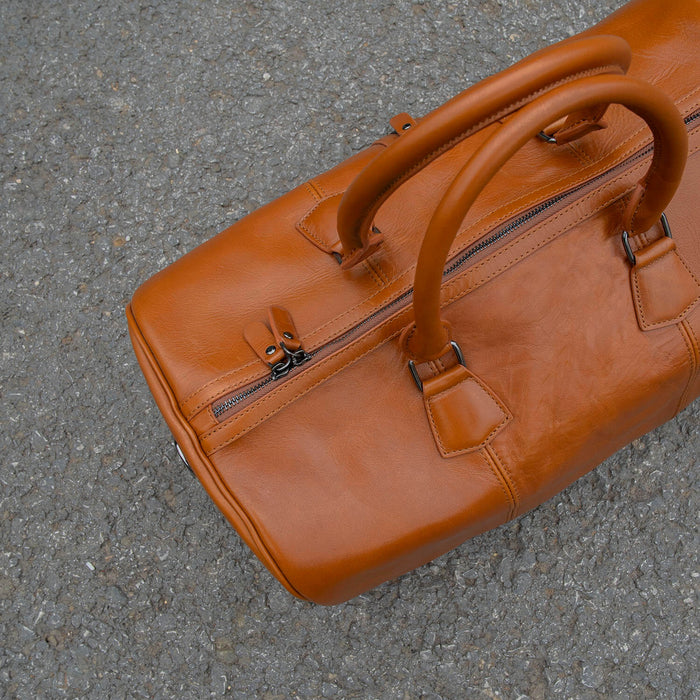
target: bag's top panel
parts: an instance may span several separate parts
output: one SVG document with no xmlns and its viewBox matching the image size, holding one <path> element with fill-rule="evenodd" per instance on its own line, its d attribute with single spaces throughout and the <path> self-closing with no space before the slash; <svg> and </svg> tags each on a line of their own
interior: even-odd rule
<svg viewBox="0 0 700 700">
<path fill-rule="evenodd" d="M 290 311 L 305 351 L 312 352 L 339 337 L 410 290 L 421 237 L 440 198 L 464 162 L 497 124 L 469 137 L 401 186 L 382 207 L 375 221 L 386 237 L 382 248 L 367 261 L 348 271 L 342 271 L 333 255 L 322 249 L 338 237 L 333 228 L 335 209 L 349 183 L 392 139 L 386 139 L 248 216 L 194 250 L 146 282 L 135 294 L 132 305 L 135 321 L 187 418 L 208 407 L 213 401 L 270 373 L 244 336 L 244 330 L 254 322 L 266 322 L 269 306 L 280 306 Z M 609 128 L 589 135 L 570 145 L 556 148 L 534 138 L 494 179 L 469 214 L 453 247 L 453 255 L 537 204 L 605 172 L 652 142 L 643 122 L 619 106 L 612 106 L 605 117 Z M 700 108 L 700 62 L 697 49 L 700 44 L 700 3 L 695 0 L 679 0 L 670 5 L 642 0 L 631 3 L 588 33 L 619 34 L 631 44 L 634 56 L 629 73 L 661 87 L 686 115 Z"/>
</svg>

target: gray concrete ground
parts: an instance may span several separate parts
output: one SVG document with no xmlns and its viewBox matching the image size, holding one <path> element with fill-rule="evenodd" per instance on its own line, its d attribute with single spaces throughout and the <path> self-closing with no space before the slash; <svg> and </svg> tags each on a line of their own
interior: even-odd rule
<svg viewBox="0 0 700 700">
<path fill-rule="evenodd" d="M 123 2 L 5 0 L 0 6 L 1 275 L 1 445 L 0 688 L 8 698 L 201 698 L 227 695 L 236 698 L 698 698 L 696 529 L 700 404 L 624 450 L 538 510 L 468 543 L 431 564 L 334 609 L 291 599 L 254 558 L 175 456 L 168 433 L 139 372 L 127 336 L 123 309 L 134 289 L 147 277 L 241 216 L 386 133 L 388 118 L 403 109 L 421 115 L 463 88 L 540 47 L 584 28 L 620 5 L 622 0 L 472 0 L 460 2 L 302 2 L 298 0 Z"/>
</svg>

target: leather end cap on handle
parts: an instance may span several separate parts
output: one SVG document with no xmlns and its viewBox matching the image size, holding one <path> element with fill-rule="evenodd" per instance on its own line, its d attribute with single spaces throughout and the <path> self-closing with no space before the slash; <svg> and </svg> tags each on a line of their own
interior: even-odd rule
<svg viewBox="0 0 700 700">
<path fill-rule="evenodd" d="M 429 422 L 438 448 L 442 456 L 446 458 L 475 451 L 487 445 L 507 424 L 513 417 L 506 407 L 487 385 L 461 365 L 456 365 L 445 372 L 424 381 L 424 402 Z"/>
<path fill-rule="evenodd" d="M 447 321 L 441 320 L 442 332 L 437 334 L 434 339 L 428 339 L 423 335 L 419 334 L 415 324 L 411 324 L 403 330 L 399 339 L 399 343 L 405 355 L 417 365 L 423 363 L 437 360 L 448 354 L 452 355 L 451 341 L 452 337 L 452 327 Z"/>
<path fill-rule="evenodd" d="M 383 234 L 377 229 L 373 229 L 367 238 L 362 247 L 343 255 L 341 263 L 341 269 L 346 270 L 350 269 L 377 251 L 383 240 Z"/>
<path fill-rule="evenodd" d="M 679 323 L 700 301 L 700 283 L 681 258 L 672 239 L 665 237 L 647 246 L 635 254 L 636 264 L 630 272 L 632 291 L 638 323 L 643 332 Z"/>
</svg>

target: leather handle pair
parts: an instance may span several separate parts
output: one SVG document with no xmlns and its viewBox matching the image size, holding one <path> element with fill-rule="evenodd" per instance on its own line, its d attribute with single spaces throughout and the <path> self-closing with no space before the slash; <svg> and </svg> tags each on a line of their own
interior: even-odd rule
<svg viewBox="0 0 700 700">
<path fill-rule="evenodd" d="M 626 76 L 601 75 L 578 80 L 553 90 L 521 109 L 475 152 L 450 185 L 433 215 L 420 249 L 416 271 L 413 299 L 415 325 L 405 336 L 406 351 L 414 361 L 421 362 L 437 358 L 449 351 L 451 337 L 440 315 L 440 293 L 444 268 L 451 245 L 468 210 L 486 185 L 511 156 L 546 126 L 574 111 L 587 109 L 599 104 L 619 103 L 644 119 L 650 128 L 654 139 L 654 152 L 650 167 L 631 198 L 624 219 L 624 227 L 631 235 L 646 231 L 657 222 L 673 196 L 682 176 L 687 156 L 688 138 L 683 120 L 671 99 L 658 89 L 644 82 Z"/>
<path fill-rule="evenodd" d="M 625 73 L 631 61 L 631 50 L 626 41 L 617 36 L 601 35 L 567 40 L 537 52 L 512 67 L 469 88 L 428 115 L 376 157 L 358 176 L 345 192 L 338 209 L 337 220 L 338 233 L 343 249 L 343 268 L 349 268 L 376 251 L 382 236 L 372 228 L 373 219 L 384 201 L 405 181 L 440 155 L 471 134 L 513 112 L 554 87 L 585 76 L 603 73 Z M 567 124 L 597 121 L 605 110 L 605 105 L 597 105 L 593 112 L 589 109 L 572 115 Z"/>
</svg>

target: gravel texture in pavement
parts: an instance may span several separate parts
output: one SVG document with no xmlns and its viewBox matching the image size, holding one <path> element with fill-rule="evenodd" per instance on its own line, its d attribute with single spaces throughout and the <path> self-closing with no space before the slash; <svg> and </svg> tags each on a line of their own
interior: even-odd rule
<svg viewBox="0 0 700 700">
<path fill-rule="evenodd" d="M 167 429 L 140 374 L 127 334 L 123 309 L 138 284 L 235 220 L 386 134 L 390 117 L 403 110 L 420 116 L 471 84 L 543 46 L 588 27 L 622 4 L 621 0 L 464 0 L 460 2 L 303 2 L 296 0 L 125 2 L 5 0 L 0 5 L 0 186 L 1 435 L 0 510 L 0 696 L 11 698 L 384 698 L 400 700 L 454 698 L 692 698 L 698 690 L 697 531 L 700 403 L 615 455 L 563 493 L 520 519 L 466 543 L 436 561 L 340 606 L 325 608 L 292 599 L 251 554 L 177 458 Z"/>
</svg>

